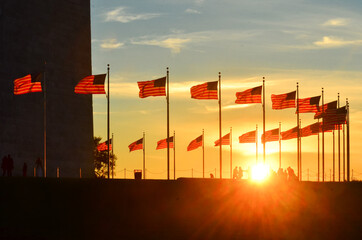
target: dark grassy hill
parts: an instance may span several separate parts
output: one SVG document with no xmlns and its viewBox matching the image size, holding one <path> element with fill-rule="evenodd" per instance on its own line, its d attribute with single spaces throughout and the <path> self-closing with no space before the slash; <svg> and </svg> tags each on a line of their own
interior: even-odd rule
<svg viewBox="0 0 362 240">
<path fill-rule="evenodd" d="M 205 179 L 180 179 L 176 181 L 150 180 L 117 180 L 77 179 L 4 178 L 0 178 L 1 197 L 0 212 L 0 239 L 175 239 L 362 239 L 362 182 L 342 183 L 295 183 L 273 182 L 261 185 L 244 181 L 239 182 L 227 180 Z"/>
</svg>

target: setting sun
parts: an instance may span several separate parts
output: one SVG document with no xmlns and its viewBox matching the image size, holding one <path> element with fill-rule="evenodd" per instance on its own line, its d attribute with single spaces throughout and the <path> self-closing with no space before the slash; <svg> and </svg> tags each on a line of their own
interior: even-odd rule
<svg viewBox="0 0 362 240">
<path fill-rule="evenodd" d="M 257 164 L 252 167 L 252 170 L 251 177 L 253 181 L 257 181 L 260 182 L 265 180 L 268 176 L 269 171 L 269 167 L 267 165 L 261 164 Z"/>
</svg>

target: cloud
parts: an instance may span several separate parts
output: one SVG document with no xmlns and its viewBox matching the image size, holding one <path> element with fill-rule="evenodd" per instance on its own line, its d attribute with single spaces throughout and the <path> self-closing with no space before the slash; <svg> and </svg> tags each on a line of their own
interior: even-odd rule
<svg viewBox="0 0 362 240">
<path fill-rule="evenodd" d="M 167 39 L 159 40 L 149 40 L 139 41 L 135 41 L 131 42 L 134 44 L 145 45 L 157 46 L 170 49 L 174 53 L 178 53 L 182 50 L 180 49 L 186 46 L 184 45 L 192 40 L 191 39 L 183 38 L 165 38 Z"/>
<path fill-rule="evenodd" d="M 188 9 L 185 10 L 185 13 L 194 14 L 201 14 L 201 12 L 197 10 L 188 8 Z"/>
<path fill-rule="evenodd" d="M 107 40 L 102 40 L 102 43 L 100 44 L 101 48 L 108 49 L 116 49 L 121 48 L 124 44 L 120 42 L 117 41 L 117 39 L 105 39 Z"/>
<path fill-rule="evenodd" d="M 349 21 L 349 19 L 339 18 L 334 18 L 336 19 L 331 19 L 327 21 L 322 24 L 324 26 L 344 26 L 348 25 Z"/>
<path fill-rule="evenodd" d="M 127 23 L 132 21 L 141 20 L 146 20 L 154 18 L 159 16 L 162 14 L 154 13 L 134 14 L 130 14 L 125 12 L 126 8 L 124 7 L 119 7 L 115 9 L 106 13 L 105 16 L 105 21 L 108 22 L 116 22 Z"/>
<path fill-rule="evenodd" d="M 319 47 L 328 48 L 334 48 L 346 46 L 351 45 L 360 45 L 362 44 L 362 40 L 351 40 L 349 41 L 341 39 L 331 36 L 324 36 L 322 40 L 314 42 L 314 45 Z"/>
</svg>

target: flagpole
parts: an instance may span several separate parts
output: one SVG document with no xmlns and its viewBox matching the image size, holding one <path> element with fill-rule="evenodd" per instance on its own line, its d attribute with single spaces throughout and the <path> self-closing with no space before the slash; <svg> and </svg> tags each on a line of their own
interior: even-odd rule
<svg viewBox="0 0 362 240">
<path fill-rule="evenodd" d="M 175 132 L 174 130 L 173 141 L 173 149 L 174 157 L 173 155 L 174 159 L 174 181 L 176 178 L 176 167 L 175 154 L 175 150 L 176 146 L 175 141 Z"/>
<path fill-rule="evenodd" d="M 263 77 L 263 106 L 262 104 L 263 110 L 263 137 L 262 141 L 263 145 L 263 159 L 264 165 L 266 160 L 266 156 L 265 143 L 266 145 L 265 138 L 265 77 Z"/>
<path fill-rule="evenodd" d="M 281 122 L 279 122 L 279 169 L 281 169 Z"/>
<path fill-rule="evenodd" d="M 322 120 L 322 182 L 324 182 L 324 167 L 325 169 L 324 162 L 324 125 Z M 324 88 L 322 88 L 322 117 L 324 114 Z"/>
<path fill-rule="evenodd" d="M 299 182 L 301 180 L 300 167 L 300 132 L 299 115 L 299 84 L 297 81 L 297 92 L 296 90 L 297 96 L 297 104 L 296 108 L 297 116 L 297 127 L 298 131 L 297 138 L 297 169 Z"/>
<path fill-rule="evenodd" d="M 343 181 L 345 181 L 346 180 L 345 175 L 345 165 L 346 167 L 345 158 L 345 151 L 346 147 L 345 144 L 346 146 L 345 141 L 345 132 L 346 126 L 347 125 L 343 124 L 343 130 L 342 128 L 343 132 L 343 150 L 342 155 L 343 153 Z"/>
<path fill-rule="evenodd" d="M 205 161 L 204 154 L 204 130 L 203 128 L 202 135 L 202 151 L 203 155 L 202 153 L 203 161 L 202 160 L 203 169 L 203 179 L 205 176 L 204 177 L 205 169 L 205 163 L 204 159 Z"/>
<path fill-rule="evenodd" d="M 333 142 L 333 176 L 332 174 L 333 178 L 333 182 L 335 182 L 335 130 L 332 130 Z"/>
<path fill-rule="evenodd" d="M 112 139 L 111 137 L 112 141 L 111 139 L 112 149 L 112 155 L 111 153 L 112 157 L 112 179 L 114 179 L 114 156 L 113 152 L 114 148 L 114 136 L 112 132 Z"/>
<path fill-rule="evenodd" d="M 340 126 L 342 125 L 338 124 L 338 179 L 339 183 L 341 179 L 340 180 L 341 171 L 340 158 L 341 160 L 340 151 Z M 340 95 L 338 92 L 338 99 L 337 103 L 338 105 L 338 109 L 340 106 Z"/>
<path fill-rule="evenodd" d="M 144 174 L 143 178 L 146 179 L 146 169 L 145 154 L 145 144 L 146 146 L 145 141 L 145 132 L 143 132 L 143 172 L 144 172 L 143 176 Z"/>
<path fill-rule="evenodd" d="M 318 166 L 317 170 L 318 168 L 318 173 L 317 180 L 319 183 L 320 179 L 320 129 L 318 129 Z M 319 117 L 318 119 L 318 124 L 319 122 Z M 322 106 L 323 108 L 323 105 Z"/>
<path fill-rule="evenodd" d="M 256 131 L 255 136 L 256 150 L 256 165 L 258 162 L 258 126 L 256 123 Z"/>
<path fill-rule="evenodd" d="M 350 110 L 349 109 L 349 105 L 348 98 L 346 99 L 347 115 L 347 181 L 350 182 L 350 119 L 349 114 Z"/>
<path fill-rule="evenodd" d="M 46 112 L 46 60 L 44 63 L 44 176 L 46 179 L 47 175 L 47 126 L 46 121 L 47 123 Z"/>
<path fill-rule="evenodd" d="M 230 145 L 230 179 L 232 179 L 232 127 L 230 127 L 230 143 L 229 141 Z"/>
<path fill-rule="evenodd" d="M 300 181 L 302 181 L 302 154 L 301 147 L 302 145 L 301 136 L 300 136 L 299 143 L 299 155 L 300 171 Z M 299 119 L 299 125 L 300 127 L 298 133 L 299 131 L 299 135 L 300 135 L 301 129 L 302 128 L 301 125 L 301 119 Z"/>
<path fill-rule="evenodd" d="M 220 141 L 219 146 L 219 151 L 220 169 L 220 179 L 222 179 L 222 131 L 221 126 L 222 128 L 221 119 L 221 72 L 219 72 L 219 137 Z"/>
<path fill-rule="evenodd" d="M 169 148 L 169 69 L 167 66 L 167 78 L 166 76 L 167 84 L 167 94 L 166 98 L 167 104 L 167 142 L 166 140 L 167 144 L 167 180 L 170 180 L 170 162 L 169 157 L 170 159 Z"/>
<path fill-rule="evenodd" d="M 110 112 L 109 110 L 110 106 L 109 101 L 110 103 L 110 97 L 109 74 L 110 71 L 109 64 L 107 64 L 107 131 L 108 147 L 107 151 L 108 157 L 108 180 L 110 177 L 110 140 L 109 142 L 110 138 Z"/>
</svg>

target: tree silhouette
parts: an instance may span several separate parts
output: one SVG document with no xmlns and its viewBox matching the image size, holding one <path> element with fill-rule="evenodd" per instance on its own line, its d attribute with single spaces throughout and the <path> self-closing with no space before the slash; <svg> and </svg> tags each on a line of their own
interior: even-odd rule
<svg viewBox="0 0 362 240">
<path fill-rule="evenodd" d="M 101 141 L 102 137 L 94 137 L 94 145 L 93 152 L 94 160 L 95 172 L 95 176 L 98 178 L 106 178 L 108 175 L 108 151 L 98 151 L 97 147 Z M 112 176 L 112 166 L 114 171 L 114 177 L 115 175 L 115 169 L 117 157 L 110 151 L 110 176 Z"/>
</svg>

